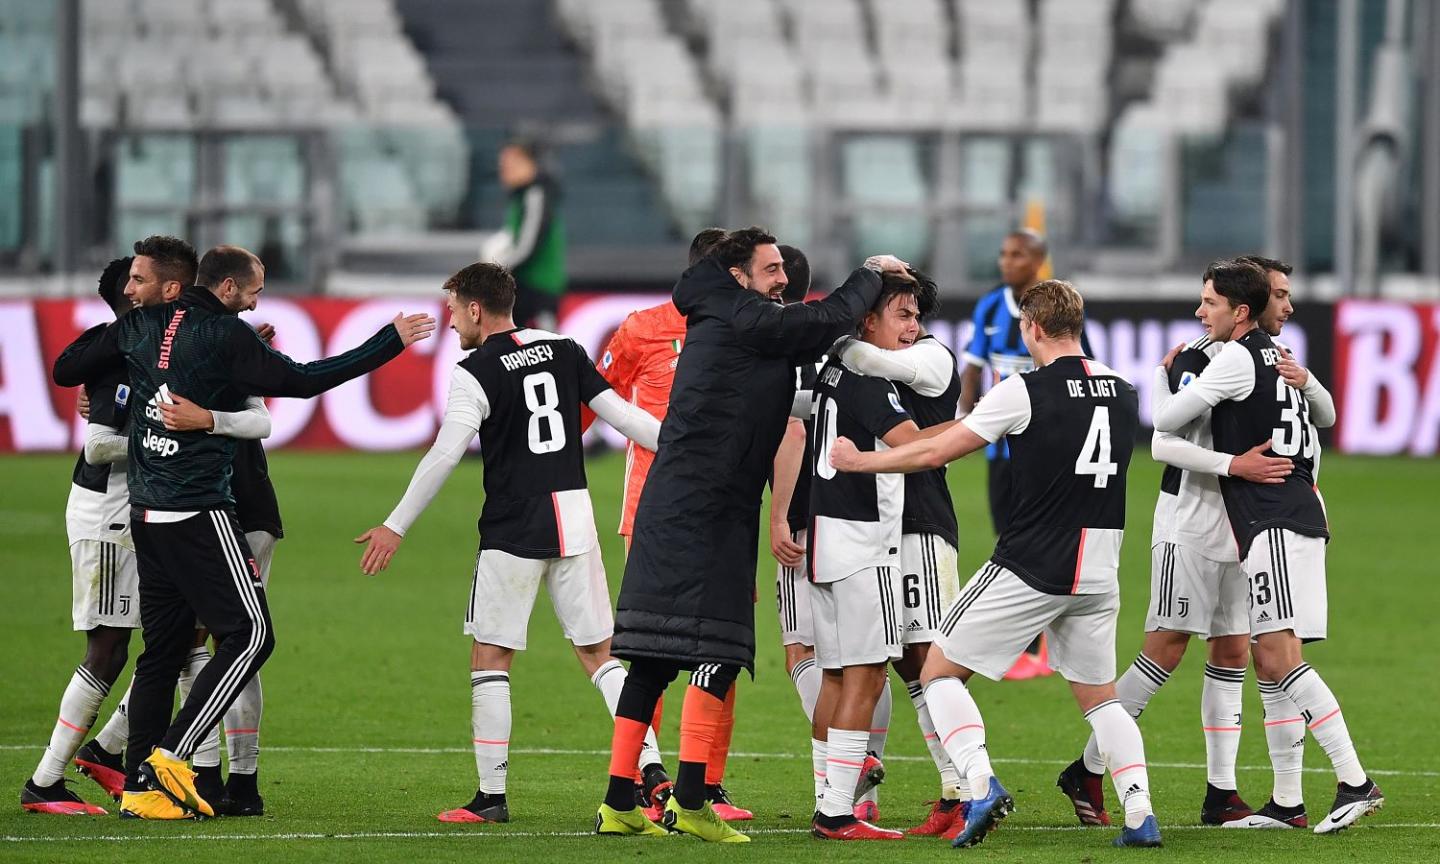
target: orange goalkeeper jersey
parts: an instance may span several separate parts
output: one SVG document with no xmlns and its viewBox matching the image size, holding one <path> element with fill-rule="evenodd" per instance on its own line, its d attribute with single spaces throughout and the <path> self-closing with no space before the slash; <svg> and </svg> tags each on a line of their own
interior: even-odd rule
<svg viewBox="0 0 1440 864">
<path fill-rule="evenodd" d="M 607 345 L 596 367 L 617 393 L 662 421 L 667 412 L 678 359 L 684 343 L 687 321 L 669 300 L 659 305 L 631 313 L 617 330 Z M 632 535 L 634 516 L 641 491 L 656 454 L 631 442 L 627 446 L 623 506 L 619 534 L 626 536 Z"/>
</svg>

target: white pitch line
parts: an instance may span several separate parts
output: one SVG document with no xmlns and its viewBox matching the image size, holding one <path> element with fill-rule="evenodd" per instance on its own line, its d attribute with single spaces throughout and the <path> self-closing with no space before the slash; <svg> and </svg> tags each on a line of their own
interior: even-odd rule
<svg viewBox="0 0 1440 864">
<path fill-rule="evenodd" d="M 323 747 L 278 745 L 262 747 L 264 752 L 291 753 L 439 755 L 473 755 L 473 749 L 456 747 L 434 748 L 410 747 Z M 568 756 L 610 756 L 610 750 L 547 748 L 510 748 L 509 753 L 517 755 Z M 731 758 L 789 760 L 811 759 L 810 753 L 764 752 L 735 751 L 730 754 Z M 1050 759 L 992 757 L 990 762 L 1000 764 L 1066 766 L 1072 760 Z M 1428 770 L 1366 769 L 1373 776 L 1428 777 L 1440 777 L 1440 771 Z M 1187 770 L 1200 770 L 1208 768 L 1202 763 L 1168 762 L 1148 762 L 1148 768 Z M 929 756 L 890 754 L 885 761 L 904 762 L 931 762 Z M 45 744 L 0 744 L 0 751 L 21 750 L 44 750 Z M 1268 765 L 1236 765 L 1239 771 L 1269 772 L 1273 769 Z M 1303 769 L 1306 773 L 1331 774 L 1333 770 L 1327 767 L 1308 767 Z"/>
<path fill-rule="evenodd" d="M 13 843 L 96 842 L 194 841 L 209 842 L 248 842 L 270 840 L 292 841 L 299 840 L 441 839 L 477 840 L 594 837 L 592 831 L 545 832 L 488 831 L 481 829 L 472 831 L 424 832 L 415 831 L 334 833 L 310 832 L 292 832 L 272 834 L 167 834 L 42 836 L 29 837 L 16 835 L 0 835 L 0 842 Z M 1008 821 L 1003 829 L 1007 834 L 1017 832 L 1051 833 L 1087 832 L 1105 836 L 1107 832 L 1081 826 L 1020 826 Z M 1382 823 L 1361 824 L 1348 829 L 1364 831 L 1386 829 L 1433 830 L 1440 829 L 1440 823 Z M 761 828 L 746 830 L 750 835 L 784 835 L 809 834 L 809 828 Z M 1224 831 L 1213 826 L 1193 825 L 1166 825 L 1162 831 Z"/>
</svg>

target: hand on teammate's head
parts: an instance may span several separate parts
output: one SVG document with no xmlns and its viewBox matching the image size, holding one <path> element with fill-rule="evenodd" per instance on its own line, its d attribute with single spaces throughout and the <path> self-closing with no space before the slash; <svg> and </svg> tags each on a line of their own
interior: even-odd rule
<svg viewBox="0 0 1440 864">
<path fill-rule="evenodd" d="M 906 272 L 910 266 L 905 262 L 892 255 L 884 254 L 868 257 L 862 266 L 880 272 Z"/>
</svg>

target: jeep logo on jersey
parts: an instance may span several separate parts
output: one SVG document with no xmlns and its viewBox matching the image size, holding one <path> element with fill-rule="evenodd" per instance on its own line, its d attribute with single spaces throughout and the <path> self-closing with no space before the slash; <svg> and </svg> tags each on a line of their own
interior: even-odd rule
<svg viewBox="0 0 1440 864">
<path fill-rule="evenodd" d="M 179 448 L 179 443 L 173 439 L 157 434 L 147 429 L 141 443 L 144 448 L 154 451 L 162 457 L 167 457 L 175 454 Z"/>
</svg>

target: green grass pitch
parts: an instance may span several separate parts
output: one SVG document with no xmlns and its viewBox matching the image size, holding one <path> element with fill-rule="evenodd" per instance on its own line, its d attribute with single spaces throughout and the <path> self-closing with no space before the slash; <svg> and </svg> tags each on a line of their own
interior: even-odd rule
<svg viewBox="0 0 1440 864">
<path fill-rule="evenodd" d="M 263 672 L 266 696 L 260 779 L 268 810 L 265 818 L 165 824 L 26 814 L 15 797 L 44 747 L 62 688 L 82 654 L 82 639 L 70 630 L 68 565 L 63 517 L 72 458 L 57 456 L 0 458 L 0 575 L 0 768 L 13 796 L 0 810 L 0 861 L 80 862 L 218 860 L 244 854 L 266 862 L 353 860 L 457 861 L 722 859 L 768 861 L 964 858 L 1085 862 L 1141 857 L 1181 861 L 1440 861 L 1440 752 L 1432 733 L 1440 686 L 1434 663 L 1439 462 L 1326 457 L 1323 479 L 1335 535 L 1329 551 L 1330 640 L 1306 651 L 1338 694 L 1365 764 L 1388 794 L 1387 809 L 1340 836 L 1318 837 L 1308 832 L 1237 832 L 1197 827 L 1205 756 L 1197 717 L 1202 656 L 1196 649 L 1142 718 L 1154 796 L 1167 847 L 1157 852 L 1109 849 L 1114 829 L 1080 830 L 1052 782 L 1060 767 L 1076 755 L 1088 731 L 1061 680 L 974 685 L 998 771 L 1020 808 L 981 848 L 960 851 L 914 838 L 889 845 L 820 843 L 807 837 L 811 790 L 806 723 L 783 667 L 773 600 L 773 561 L 760 556 L 757 677 L 742 681 L 728 785 L 738 803 L 755 809 L 754 844 L 712 848 L 683 837 L 648 840 L 588 837 L 605 782 L 610 725 L 599 695 L 582 675 L 543 597 L 531 621 L 530 649 L 514 665 L 510 824 L 484 827 L 441 825 L 433 814 L 468 801 L 477 783 L 468 743 L 468 644 L 460 629 L 474 552 L 481 487 L 479 462 L 464 463 L 406 541 L 390 570 L 375 579 L 361 576 L 353 537 L 385 517 L 406 483 L 418 455 L 281 454 L 271 460 L 289 535 L 277 549 L 271 592 L 279 648 Z M 937 788 L 904 691 L 897 685 L 886 781 L 881 793 L 882 825 L 904 827 L 919 821 Z M 1118 665 L 1123 670 L 1138 649 L 1148 592 L 1148 544 L 1159 468 L 1141 455 L 1132 469 Z M 990 551 L 980 458 L 952 467 L 951 480 L 962 528 L 961 569 L 965 579 Z M 623 549 L 615 536 L 622 459 L 611 454 L 590 462 L 590 476 L 612 589 L 620 582 Z M 1256 807 L 1266 799 L 1270 781 L 1256 691 L 1249 683 L 1239 774 L 1241 791 Z M 1334 787 L 1327 761 L 1312 740 L 1307 751 L 1306 797 L 1313 819 L 1328 806 Z M 673 763 L 680 690 L 672 693 L 662 742 Z M 77 790 L 104 805 L 97 785 L 77 776 Z"/>
</svg>

